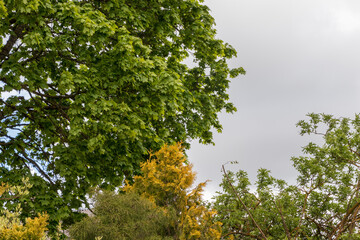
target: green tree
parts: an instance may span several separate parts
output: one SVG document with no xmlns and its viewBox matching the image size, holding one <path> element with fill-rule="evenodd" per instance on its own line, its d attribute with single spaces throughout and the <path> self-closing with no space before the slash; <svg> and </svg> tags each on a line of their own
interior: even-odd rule
<svg viewBox="0 0 360 240">
<path fill-rule="evenodd" d="M 136 194 L 117 194 L 105 191 L 105 192 L 97 194 L 95 198 L 94 216 L 88 216 L 81 221 L 71 226 L 70 231 L 71 239 L 80 240 L 94 240 L 98 237 L 102 240 L 112 240 L 131 239 L 135 240 L 142 239 L 147 240 L 166 239 L 167 234 L 166 230 L 169 224 L 169 217 L 162 209 L 158 207 L 151 201 Z"/>
<path fill-rule="evenodd" d="M 48 212 L 50 216 L 50 226 L 55 226 L 60 219 L 72 221 L 77 217 L 70 211 L 87 203 L 86 195 L 91 187 L 100 185 L 106 189 L 121 185 L 124 179 L 139 173 L 139 163 L 146 159 L 149 149 L 157 150 L 165 143 L 181 141 L 188 146 L 188 140 L 196 138 L 205 143 L 212 143 L 212 129 L 222 131 L 217 114 L 221 111 L 234 112 L 235 108 L 228 100 L 229 79 L 245 72 L 242 68 L 230 69 L 226 60 L 235 56 L 236 52 L 232 47 L 215 37 L 214 21 L 207 6 L 201 4 L 201 0 L 105 0 L 101 1 L 85 0 L 70 1 L 40 0 L 0 0 L 0 174 L 2 182 L 17 182 L 23 176 L 28 176 L 33 186 L 26 206 Z M 194 61 L 194 65 L 186 65 L 184 60 L 190 57 Z M 24 215 L 29 210 L 24 206 Z"/>
<path fill-rule="evenodd" d="M 192 170 L 192 165 L 187 162 L 180 144 L 175 144 L 171 145 L 165 145 L 158 151 L 151 155 L 147 162 L 142 163 L 141 168 L 143 175 L 134 177 L 134 183 L 131 185 L 127 184 L 124 189 L 128 193 L 136 193 L 151 200 L 158 206 L 164 208 L 165 212 L 176 215 L 170 223 L 170 227 L 168 231 L 174 239 L 187 240 L 196 239 L 211 240 L 220 239 L 221 233 L 220 222 L 215 221 L 214 216 L 215 212 L 207 208 L 201 198 L 203 189 L 206 183 L 201 183 L 193 189 L 189 188 L 193 185 L 195 178 L 195 174 Z"/>
<path fill-rule="evenodd" d="M 228 171 L 224 173 L 224 178 L 221 185 L 223 189 L 215 198 L 213 207 L 218 211 L 217 219 L 223 223 L 223 239 L 360 239 L 359 222 L 360 198 L 359 194 L 360 184 L 360 116 L 356 115 L 353 120 L 346 118 L 335 118 L 330 115 L 320 114 L 309 114 L 309 121 L 301 121 L 297 124 L 301 129 L 301 134 L 314 134 L 322 137 L 324 143 L 319 145 L 311 142 L 303 148 L 304 156 L 292 158 L 293 164 L 299 173 L 296 185 L 288 185 L 285 181 L 276 179 L 270 175 L 269 170 L 259 169 L 256 190 L 252 191 L 251 185 L 246 173 L 242 170 L 235 173 Z"/>
</svg>

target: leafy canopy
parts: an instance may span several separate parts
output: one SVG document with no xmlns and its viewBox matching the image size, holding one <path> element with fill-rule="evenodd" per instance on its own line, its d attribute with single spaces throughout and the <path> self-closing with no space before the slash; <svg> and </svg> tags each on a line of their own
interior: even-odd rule
<svg viewBox="0 0 360 240">
<path fill-rule="evenodd" d="M 356 115 L 354 119 L 344 118 L 335 118 L 331 115 L 319 114 L 309 114 L 309 121 L 301 121 L 297 124 L 301 129 L 301 134 L 313 134 L 321 136 L 323 141 L 322 146 L 311 142 L 303 148 L 304 156 L 292 158 L 293 165 L 299 173 L 296 185 L 288 185 L 285 181 L 276 179 L 270 175 L 269 170 L 263 169 L 258 170 L 258 179 L 255 192 L 253 191 L 246 172 L 240 170 L 236 173 L 226 171 L 222 184 L 223 191 L 217 195 L 213 207 L 218 211 L 217 220 L 222 222 L 223 238 L 228 239 L 345 239 L 360 239 L 359 225 L 360 199 L 359 191 L 360 185 L 360 115 Z M 246 210 L 241 202 L 245 204 Z"/>
<path fill-rule="evenodd" d="M 121 185 L 124 177 L 130 178 L 139 172 L 139 163 L 145 159 L 149 149 L 157 150 L 165 143 L 181 141 L 187 146 L 189 139 L 197 138 L 204 143 L 212 143 L 212 129 L 222 131 L 217 115 L 221 111 L 234 112 L 235 108 L 228 100 L 229 79 L 245 73 L 242 68 L 230 69 L 226 60 L 235 56 L 236 52 L 231 46 L 215 38 L 214 20 L 210 14 L 209 9 L 198 0 L 106 0 L 102 1 L 0 0 L 0 176 L 4 182 L 16 182 L 23 176 L 28 176 L 33 186 L 28 205 L 41 211 L 47 209 L 53 223 L 61 219 L 76 219 L 70 210 L 75 209 L 86 203 L 86 194 L 91 187 L 100 185 L 106 189 Z M 194 65 L 183 64 L 187 58 L 193 59 Z"/>
</svg>

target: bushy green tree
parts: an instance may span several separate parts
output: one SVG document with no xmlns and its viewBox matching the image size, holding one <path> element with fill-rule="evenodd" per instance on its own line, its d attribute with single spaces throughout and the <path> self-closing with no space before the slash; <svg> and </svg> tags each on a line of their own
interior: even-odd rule
<svg viewBox="0 0 360 240">
<path fill-rule="evenodd" d="M 305 156 L 292 158 L 293 164 L 299 173 L 296 185 L 288 185 L 285 181 L 276 179 L 270 175 L 269 170 L 259 169 L 256 190 L 252 191 L 251 185 L 246 173 L 240 170 L 236 173 L 225 172 L 222 184 L 223 191 L 215 197 L 214 207 L 218 212 L 217 219 L 223 223 L 223 239 L 360 239 L 359 223 L 360 197 L 359 193 L 360 185 L 360 116 L 356 115 L 353 120 L 346 118 L 335 118 L 329 115 L 321 114 L 309 114 L 309 121 L 301 121 L 297 124 L 301 129 L 301 134 L 313 134 L 322 136 L 323 144 L 319 145 L 311 142 L 303 149 Z"/>
<path fill-rule="evenodd" d="M 154 203 L 147 199 L 136 194 L 118 194 L 105 191 L 105 192 L 96 194 L 95 200 L 95 206 L 93 210 L 95 215 L 86 217 L 86 218 L 72 226 L 71 225 L 70 232 L 71 238 L 77 240 L 95 240 L 97 236 L 103 240 L 119 240 L 123 239 L 130 240 L 142 239 L 146 240 L 166 239 L 167 231 L 170 216 L 166 214 L 161 208 L 157 207 Z"/>
<path fill-rule="evenodd" d="M 28 205 L 42 211 L 46 210 L 50 215 L 52 227 L 61 219 L 74 220 L 76 216 L 70 211 L 87 203 L 86 195 L 91 187 L 100 185 L 106 189 L 121 185 L 125 177 L 130 178 L 139 172 L 139 163 L 146 159 L 149 149 L 157 150 L 165 143 L 183 141 L 185 145 L 189 139 L 197 138 L 204 143 L 210 143 L 212 139 L 211 129 L 222 131 L 217 114 L 221 111 L 233 112 L 235 108 L 228 100 L 229 79 L 245 72 L 242 68 L 228 69 L 227 60 L 235 56 L 236 52 L 232 47 L 215 37 L 214 20 L 201 0 L 105 0 L 101 1 L 87 0 L 68 1 L 64 0 L 0 0 L 0 176 L 2 181 L 11 183 L 17 181 L 23 176 L 28 176 L 33 187 L 28 199 Z M 184 60 L 190 57 L 194 61 L 194 65 L 186 65 Z"/>
</svg>

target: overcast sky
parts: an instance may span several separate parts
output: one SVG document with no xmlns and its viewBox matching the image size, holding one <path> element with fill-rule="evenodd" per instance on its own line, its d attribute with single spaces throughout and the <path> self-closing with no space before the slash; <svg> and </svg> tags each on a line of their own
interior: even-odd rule
<svg viewBox="0 0 360 240">
<path fill-rule="evenodd" d="M 290 161 L 291 156 L 301 155 L 301 147 L 306 145 L 309 141 L 316 141 L 315 137 L 301 137 L 295 125 L 300 119 L 306 119 L 306 114 L 311 112 L 332 114 L 336 116 L 353 117 L 355 113 L 359 113 L 360 93 L 360 0 L 354 0 L 219 0 L 206 0 L 205 4 L 209 6 L 214 17 L 219 38 L 231 44 L 238 51 L 238 57 L 229 64 L 234 67 L 243 66 L 248 74 L 241 76 L 232 81 L 229 91 L 231 100 L 239 110 L 234 114 L 220 114 L 220 119 L 223 126 L 223 132 L 214 136 L 215 145 L 201 145 L 194 141 L 188 153 L 189 159 L 194 165 L 198 182 L 210 179 L 204 196 L 208 200 L 217 190 L 222 177 L 220 166 L 228 161 L 239 161 L 237 165 L 227 165 L 228 169 L 235 171 L 242 169 L 248 172 L 251 180 L 256 180 L 257 168 L 266 168 L 271 170 L 273 176 L 295 183 L 297 174 Z"/>
</svg>

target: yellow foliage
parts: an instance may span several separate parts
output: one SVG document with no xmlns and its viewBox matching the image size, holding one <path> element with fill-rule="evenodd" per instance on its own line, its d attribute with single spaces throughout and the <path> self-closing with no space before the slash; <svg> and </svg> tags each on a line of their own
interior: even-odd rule
<svg viewBox="0 0 360 240">
<path fill-rule="evenodd" d="M 19 218 L 21 211 L 20 205 L 18 205 L 14 211 L 10 211 L 6 209 L 1 209 L 0 224 L 0 240 L 39 240 L 45 238 L 45 234 L 47 223 L 48 218 L 49 218 L 47 214 L 40 214 L 33 219 L 29 218 L 26 219 L 25 224 L 22 224 Z M 0 200 L 10 200 L 18 198 L 24 195 L 28 194 L 28 189 L 32 186 L 28 183 L 28 179 L 23 179 L 23 186 L 10 186 L 4 183 L 1 183 L 0 188 Z"/>
<path fill-rule="evenodd" d="M 23 225 L 22 224 L 17 222 L 13 222 L 7 226 L 0 226 L 0 240 L 37 240 L 44 239 L 45 237 L 45 231 L 47 230 L 46 225 L 47 225 L 48 215 L 46 214 L 39 214 L 39 216 L 33 219 L 29 218 L 26 219 L 26 223 L 27 224 Z"/>
<path fill-rule="evenodd" d="M 169 209 L 174 209 L 179 221 L 173 221 L 177 232 L 176 234 L 178 239 L 220 239 L 221 233 L 221 223 L 213 221 L 214 212 L 209 210 L 202 204 L 201 196 L 206 183 L 201 183 L 192 190 L 189 189 L 195 181 L 195 174 L 192 170 L 192 165 L 187 163 L 183 150 L 179 143 L 172 145 L 165 145 L 157 152 L 151 155 L 148 161 L 142 164 L 141 169 L 144 175 L 135 177 L 133 186 L 128 184 L 124 187 L 125 191 L 138 193 L 151 200 L 166 211 Z"/>
<path fill-rule="evenodd" d="M 150 199 L 154 200 L 157 205 L 162 206 L 169 205 L 178 206 L 182 204 L 187 194 L 186 190 L 191 186 L 195 179 L 195 175 L 192 171 L 192 165 L 183 163 L 187 162 L 180 144 L 175 145 L 166 145 L 157 152 L 151 155 L 148 161 L 143 163 L 141 167 L 144 176 L 136 176 L 134 179 L 134 183 L 132 186 L 128 185 L 125 188 L 126 191 L 135 191 Z"/>
<path fill-rule="evenodd" d="M 32 187 L 33 186 L 29 183 L 29 179 L 27 178 L 23 178 L 22 181 L 22 185 L 16 186 L 11 186 L 6 183 L 1 183 L 0 188 L 0 200 L 9 200 L 21 197 L 28 194 L 28 189 Z"/>
<path fill-rule="evenodd" d="M 8 15 L 7 10 L 5 6 L 5 4 L 3 0 L 0 0 L 0 18 L 6 17 Z"/>
<path fill-rule="evenodd" d="M 9 189 L 9 185 L 4 183 L 1 183 L 0 188 L 0 198 L 4 193 L 5 192 Z"/>
<path fill-rule="evenodd" d="M 185 211 L 182 217 L 180 226 L 182 227 L 180 237 L 181 240 L 190 239 L 221 239 L 221 222 L 214 222 L 214 214 L 217 212 L 208 210 L 205 206 L 201 205 L 192 205 L 189 209 L 185 209 Z"/>
</svg>

